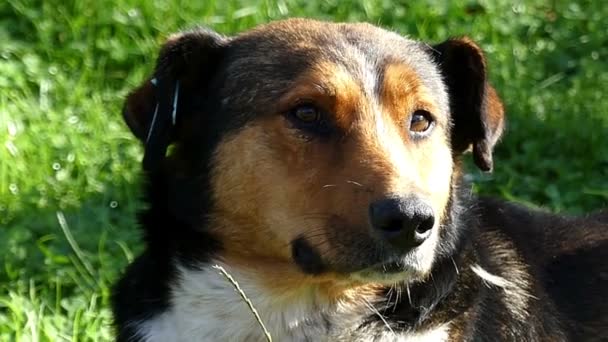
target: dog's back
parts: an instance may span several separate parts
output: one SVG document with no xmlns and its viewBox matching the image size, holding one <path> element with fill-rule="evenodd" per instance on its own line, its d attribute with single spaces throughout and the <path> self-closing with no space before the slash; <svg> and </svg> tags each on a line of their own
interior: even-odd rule
<svg viewBox="0 0 608 342">
<path fill-rule="evenodd" d="M 493 230 L 497 228 L 514 243 L 513 247 L 519 252 L 533 276 L 540 293 L 547 296 L 530 302 L 530 306 L 541 305 L 544 300 L 549 301 L 555 309 L 554 313 L 570 340 L 591 341 L 608 340 L 608 302 L 606 298 L 608 291 L 608 213 L 604 211 L 590 215 L 577 217 L 571 216 L 561 216 L 545 212 L 531 210 L 518 205 L 484 197 L 479 202 L 482 229 Z M 508 269 L 509 265 L 503 265 Z"/>
</svg>

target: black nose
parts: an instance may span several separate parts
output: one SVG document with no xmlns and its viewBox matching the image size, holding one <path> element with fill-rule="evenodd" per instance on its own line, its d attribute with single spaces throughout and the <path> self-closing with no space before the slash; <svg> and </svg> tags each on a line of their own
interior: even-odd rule
<svg viewBox="0 0 608 342">
<path fill-rule="evenodd" d="M 371 224 L 373 228 L 381 237 L 389 242 L 393 246 L 401 251 L 415 247 L 421 244 L 429 236 L 434 223 L 434 215 L 432 207 L 420 199 L 414 196 L 408 197 L 394 197 L 378 200 L 371 203 L 369 207 L 369 215 Z"/>
</svg>

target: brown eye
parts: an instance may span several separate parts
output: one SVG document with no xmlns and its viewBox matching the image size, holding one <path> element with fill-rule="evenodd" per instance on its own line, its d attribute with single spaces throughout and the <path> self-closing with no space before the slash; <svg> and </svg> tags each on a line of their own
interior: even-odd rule
<svg viewBox="0 0 608 342">
<path fill-rule="evenodd" d="M 321 115 L 319 110 L 315 107 L 311 105 L 300 105 L 292 110 L 291 116 L 299 121 L 304 124 L 313 124 L 320 120 Z"/>
<path fill-rule="evenodd" d="M 298 129 L 303 132 L 314 135 L 325 136 L 331 132 L 331 124 L 327 121 L 328 115 L 312 104 L 302 104 L 295 107 L 287 113 L 287 117 L 292 124 L 294 128 Z"/>
<path fill-rule="evenodd" d="M 412 115 L 409 128 L 410 132 L 414 134 L 422 134 L 428 131 L 433 125 L 433 121 L 431 115 L 428 111 L 422 110 L 416 110 Z"/>
</svg>

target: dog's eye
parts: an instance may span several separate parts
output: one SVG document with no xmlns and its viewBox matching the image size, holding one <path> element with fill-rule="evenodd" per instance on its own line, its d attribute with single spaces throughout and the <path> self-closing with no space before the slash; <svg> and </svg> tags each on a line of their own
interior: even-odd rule
<svg viewBox="0 0 608 342">
<path fill-rule="evenodd" d="M 409 129 L 411 133 L 416 134 L 422 134 L 426 132 L 433 126 L 433 122 L 431 114 L 427 111 L 423 110 L 417 110 L 412 114 Z"/>
<path fill-rule="evenodd" d="M 299 121 L 304 124 L 313 124 L 320 120 L 321 115 L 319 110 L 315 107 L 311 105 L 301 105 L 291 110 L 290 114 L 293 118 Z"/>
<path fill-rule="evenodd" d="M 287 117 L 294 127 L 308 134 L 321 135 L 326 135 L 330 133 L 331 129 L 326 117 L 325 113 L 315 106 L 310 104 L 302 104 L 295 107 L 287 113 Z"/>
</svg>

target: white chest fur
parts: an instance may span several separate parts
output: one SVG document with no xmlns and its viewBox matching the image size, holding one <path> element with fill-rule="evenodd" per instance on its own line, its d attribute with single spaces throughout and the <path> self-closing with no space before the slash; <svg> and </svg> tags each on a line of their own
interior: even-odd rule
<svg viewBox="0 0 608 342">
<path fill-rule="evenodd" d="M 165 312 L 146 321 L 132 322 L 137 327 L 138 335 L 148 342 L 175 341 L 265 341 L 265 337 L 259 324 L 250 310 L 231 284 L 216 270 L 210 267 L 200 270 L 180 269 L 179 281 L 172 287 L 171 308 Z M 397 342 L 448 341 L 448 326 L 444 325 L 423 333 L 394 333 L 385 327 L 380 326 L 362 331 L 356 330 L 364 318 L 372 312 L 365 303 L 341 303 L 331 306 L 318 298 L 313 288 L 288 297 L 265 291 L 255 284 L 246 273 L 236 271 L 227 266 L 223 265 L 237 280 L 243 290 L 252 301 L 274 341 L 376 341 Z"/>
</svg>

